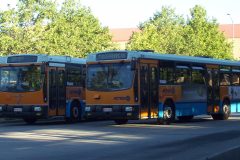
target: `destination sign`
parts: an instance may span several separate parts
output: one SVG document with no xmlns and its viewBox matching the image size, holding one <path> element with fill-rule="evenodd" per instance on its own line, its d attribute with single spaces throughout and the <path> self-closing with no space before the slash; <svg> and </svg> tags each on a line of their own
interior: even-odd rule
<svg viewBox="0 0 240 160">
<path fill-rule="evenodd" d="M 96 60 L 109 60 L 122 59 L 126 59 L 127 57 L 127 52 L 107 52 L 105 53 L 100 53 L 96 55 Z"/>
<path fill-rule="evenodd" d="M 8 63 L 26 63 L 33 62 L 37 62 L 37 56 L 34 56 L 31 55 L 27 56 L 14 56 L 8 57 L 7 62 Z"/>
</svg>

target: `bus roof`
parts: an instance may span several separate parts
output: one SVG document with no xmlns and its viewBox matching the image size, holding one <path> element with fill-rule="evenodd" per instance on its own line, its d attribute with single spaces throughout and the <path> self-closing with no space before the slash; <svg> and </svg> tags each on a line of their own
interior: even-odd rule
<svg viewBox="0 0 240 160">
<path fill-rule="evenodd" d="M 236 66 L 240 66 L 240 62 L 239 61 L 223 60 L 212 58 L 197 57 L 180 55 L 170 54 L 166 54 L 153 52 L 137 51 L 108 51 L 106 52 L 101 52 L 89 54 L 87 58 L 87 62 L 95 62 L 103 60 L 109 61 L 114 60 L 129 60 L 141 58 L 148 59 L 167 60 L 172 61 L 183 62 L 187 62 L 205 64 L 214 64 L 223 65 Z"/>
<path fill-rule="evenodd" d="M 25 63 L 37 63 L 48 62 L 65 63 L 71 63 L 82 64 L 86 64 L 86 59 L 82 58 L 75 58 L 68 56 L 55 56 L 44 54 L 18 54 L 16 55 L 11 55 L 3 57 L 1 58 L 5 59 L 3 61 L 4 64 L 8 64 Z"/>
<path fill-rule="evenodd" d="M 5 58 L 4 57 L 0 57 L 0 64 L 3 64 L 5 62 Z"/>
</svg>

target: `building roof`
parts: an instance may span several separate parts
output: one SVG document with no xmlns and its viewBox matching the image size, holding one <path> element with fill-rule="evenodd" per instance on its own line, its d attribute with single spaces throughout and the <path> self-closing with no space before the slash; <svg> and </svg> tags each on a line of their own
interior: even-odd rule
<svg viewBox="0 0 240 160">
<path fill-rule="evenodd" d="M 136 28 L 116 28 L 114 29 L 110 29 L 110 33 L 111 33 L 113 37 L 112 36 L 112 41 L 115 42 L 125 42 L 129 41 L 130 38 L 133 32 L 140 32 L 140 29 Z M 222 31 L 226 37 L 227 38 L 232 38 L 233 36 L 233 28 L 232 24 L 220 24 L 219 27 L 220 31 Z M 240 38 L 240 24 L 235 24 L 234 27 L 234 38 Z"/>
<path fill-rule="evenodd" d="M 137 28 L 116 28 L 114 29 L 110 29 L 110 32 L 113 37 L 112 36 L 112 41 L 115 42 L 124 42 L 129 40 L 133 32 L 139 32 L 141 31 Z"/>
<path fill-rule="evenodd" d="M 226 37 L 227 38 L 233 38 L 233 26 L 234 28 L 234 38 L 240 38 L 240 24 L 234 24 L 234 26 L 231 24 L 220 24 L 219 27 L 220 31 L 222 31 Z"/>
</svg>

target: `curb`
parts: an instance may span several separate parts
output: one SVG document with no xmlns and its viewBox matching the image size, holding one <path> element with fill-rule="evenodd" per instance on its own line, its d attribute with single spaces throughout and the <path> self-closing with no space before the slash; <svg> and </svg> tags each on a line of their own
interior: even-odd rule
<svg viewBox="0 0 240 160">
<path fill-rule="evenodd" d="M 230 149 L 220 153 L 214 155 L 210 157 L 206 158 L 206 160 L 227 160 L 225 159 L 234 160 L 239 160 L 240 158 L 240 146 L 235 147 L 231 148 Z"/>
<path fill-rule="evenodd" d="M 22 119 L 8 118 L 0 118 L 0 123 L 8 123 L 21 122 L 22 120 Z"/>
</svg>

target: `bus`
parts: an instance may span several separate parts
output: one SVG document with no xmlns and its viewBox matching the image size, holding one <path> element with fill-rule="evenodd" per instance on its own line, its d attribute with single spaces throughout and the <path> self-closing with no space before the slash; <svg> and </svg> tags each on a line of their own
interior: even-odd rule
<svg viewBox="0 0 240 160">
<path fill-rule="evenodd" d="M 0 57 L 0 64 L 4 63 L 4 58 Z"/>
<path fill-rule="evenodd" d="M 33 123 L 40 119 L 65 118 L 66 121 L 75 122 L 83 118 L 83 114 L 85 105 L 85 88 L 86 66 L 86 59 L 74 58 L 67 56 L 53 56 L 42 54 L 21 54 L 17 55 L 11 55 L 3 57 L 4 59 L 4 63 L 0 64 L 0 117 L 21 118 L 27 123 Z"/>
<path fill-rule="evenodd" d="M 236 61 L 222 60 L 204 57 L 197 57 L 169 54 L 158 54 L 151 51 L 110 51 L 90 54 L 87 58 L 86 98 L 86 102 L 85 113 L 87 118 L 101 118 L 114 120 L 116 124 L 126 124 L 128 120 L 145 119 L 156 119 L 159 124 L 169 124 L 176 120 L 187 121 L 192 120 L 194 116 L 207 114 L 212 116 L 213 120 L 225 120 L 229 118 L 231 112 L 240 112 L 240 85 L 239 81 L 240 71 L 240 63 Z"/>
</svg>

